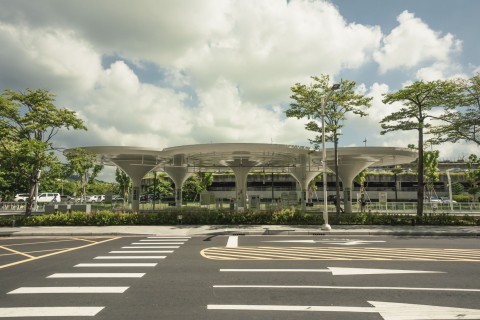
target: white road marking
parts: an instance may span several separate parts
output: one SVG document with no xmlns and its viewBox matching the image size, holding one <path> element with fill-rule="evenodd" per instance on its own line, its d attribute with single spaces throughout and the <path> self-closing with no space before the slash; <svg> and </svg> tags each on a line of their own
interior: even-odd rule
<svg viewBox="0 0 480 320">
<path fill-rule="evenodd" d="M 319 243 L 331 244 L 344 245 L 348 245 L 346 246 L 363 244 L 374 243 L 384 243 L 387 241 L 370 241 L 356 240 L 344 242 L 333 241 L 317 240 L 275 240 L 271 241 L 263 241 L 261 242 L 266 242 L 287 243 L 312 243 L 310 244 Z"/>
<path fill-rule="evenodd" d="M 152 237 L 148 237 L 148 239 L 183 239 L 187 240 L 191 238 L 192 237 L 186 236 L 150 236 Z"/>
<path fill-rule="evenodd" d="M 74 266 L 75 267 L 153 267 L 157 266 L 158 263 L 81 263 Z"/>
<path fill-rule="evenodd" d="M 327 267 L 332 273 L 334 275 L 352 275 L 383 274 L 407 274 L 430 273 L 445 273 L 447 272 L 435 271 L 409 270 L 389 269 L 380 269 L 358 268 L 353 268 L 331 267 Z"/>
<path fill-rule="evenodd" d="M 26 294 L 47 293 L 122 293 L 126 291 L 129 287 L 22 287 L 7 293 L 10 294 Z"/>
<path fill-rule="evenodd" d="M 185 243 L 183 242 L 157 242 L 153 243 L 143 242 L 135 242 L 131 244 L 134 245 L 168 245 L 182 245 Z"/>
<path fill-rule="evenodd" d="M 164 259 L 167 257 L 165 256 L 98 256 L 93 259 Z"/>
<path fill-rule="evenodd" d="M 212 310 L 234 310 L 267 311 L 292 311 L 325 312 L 340 312 L 363 313 L 379 313 L 384 320 L 401 320 L 424 319 L 436 320 L 437 319 L 447 320 L 454 319 L 478 319 L 480 316 L 480 310 L 476 309 L 455 308 L 438 306 L 397 303 L 374 301 L 367 301 L 374 307 L 327 306 L 302 306 L 280 305 L 207 305 L 207 309 Z"/>
<path fill-rule="evenodd" d="M 220 269 L 220 272 L 330 272 L 334 275 L 353 275 L 392 274 L 401 274 L 424 273 L 446 273 L 439 271 L 432 271 L 410 270 L 386 269 L 379 269 L 357 268 L 326 267 L 328 269 Z"/>
<path fill-rule="evenodd" d="M 121 248 L 124 249 L 145 249 L 149 248 L 160 249 L 176 249 L 181 247 L 179 246 L 125 246 Z M 145 245 L 143 242 L 142 245 Z"/>
<path fill-rule="evenodd" d="M 80 307 L 76 306 L 74 307 L 29 307 L 7 308 L 0 308 L 0 318 L 21 317 L 56 317 L 61 316 L 65 317 L 70 316 L 80 317 L 81 316 L 94 316 L 105 307 Z"/>
<path fill-rule="evenodd" d="M 174 242 L 184 242 L 180 239 L 141 239 L 140 242 L 163 242 L 167 243 Z M 187 241 L 186 239 L 185 241 Z"/>
<path fill-rule="evenodd" d="M 146 273 L 56 273 L 46 277 L 49 278 L 139 278 L 143 277 Z"/>
<path fill-rule="evenodd" d="M 238 236 L 229 236 L 226 246 L 227 247 L 238 247 Z"/>
<path fill-rule="evenodd" d="M 128 250 L 130 251 L 124 250 L 126 251 L 111 251 L 108 253 L 116 253 L 114 254 L 121 253 L 172 253 L 175 251 L 171 250 L 133 250 Z"/>
<path fill-rule="evenodd" d="M 213 285 L 213 288 L 228 288 L 232 289 L 237 288 L 251 288 L 286 289 L 324 289 L 347 290 L 393 290 L 416 291 L 444 291 L 467 292 L 480 292 L 480 289 L 472 289 L 450 288 L 432 288 L 410 287 L 367 287 L 345 286 L 331 286 L 299 285 Z"/>
<path fill-rule="evenodd" d="M 220 269 L 220 272 L 327 272 L 331 272 L 330 270 L 326 269 Z"/>
</svg>

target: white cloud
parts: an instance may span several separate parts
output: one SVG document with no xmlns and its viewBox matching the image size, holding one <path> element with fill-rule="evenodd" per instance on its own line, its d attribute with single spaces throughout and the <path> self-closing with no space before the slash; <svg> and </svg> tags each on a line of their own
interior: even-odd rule
<svg viewBox="0 0 480 320">
<path fill-rule="evenodd" d="M 101 70 L 100 57 L 89 43 L 79 38 L 74 31 L 49 28 L 31 29 L 23 25 L 17 26 L 0 22 L 0 43 L 2 43 L 2 49 L 0 53 L 0 69 L 3 75 L 0 81 L 8 86 L 8 82 L 15 83 L 29 87 L 44 87 L 51 84 L 57 88 L 68 91 L 70 86 L 78 90 L 88 90 L 92 88 Z"/>
<path fill-rule="evenodd" d="M 378 51 L 374 53 L 374 59 L 379 64 L 381 73 L 386 72 L 390 70 L 404 67 L 409 68 L 417 66 L 422 63 L 432 61 L 448 62 L 452 53 L 457 52 L 461 50 L 461 40 L 455 39 L 452 34 L 448 33 L 443 37 L 432 29 L 420 19 L 415 17 L 412 13 L 404 10 L 397 18 L 399 25 L 392 30 L 390 34 L 384 37 L 383 41 L 383 45 Z"/>
</svg>

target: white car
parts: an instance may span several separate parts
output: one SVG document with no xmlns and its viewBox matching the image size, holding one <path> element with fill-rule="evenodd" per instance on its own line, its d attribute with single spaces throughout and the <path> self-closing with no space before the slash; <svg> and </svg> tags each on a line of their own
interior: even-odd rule
<svg viewBox="0 0 480 320">
<path fill-rule="evenodd" d="M 87 201 L 90 202 L 103 202 L 105 199 L 105 195 L 93 195 L 89 197 Z"/>
<path fill-rule="evenodd" d="M 14 201 L 17 202 L 24 202 L 28 199 L 29 195 L 30 194 L 22 193 L 20 194 L 16 194 L 14 198 Z"/>
<path fill-rule="evenodd" d="M 443 204 L 444 203 L 457 203 L 457 201 L 453 200 L 451 200 L 447 197 L 442 197 L 440 198 Z"/>
<path fill-rule="evenodd" d="M 38 197 L 38 203 L 44 203 L 55 202 L 59 202 L 61 201 L 61 197 L 59 193 L 40 193 Z"/>
</svg>

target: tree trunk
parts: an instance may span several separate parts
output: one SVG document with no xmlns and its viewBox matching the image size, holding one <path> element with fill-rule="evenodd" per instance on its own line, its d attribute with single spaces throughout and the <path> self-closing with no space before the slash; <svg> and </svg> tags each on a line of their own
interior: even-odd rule
<svg viewBox="0 0 480 320">
<path fill-rule="evenodd" d="M 339 178 L 338 157 L 338 141 L 337 136 L 338 135 L 334 134 L 334 151 L 335 171 L 335 181 L 336 201 L 336 214 L 339 215 L 340 213 L 340 193 Z"/>
<path fill-rule="evenodd" d="M 424 192 L 424 177 L 423 142 L 423 122 L 420 122 L 418 132 L 419 130 L 418 143 L 418 167 L 417 178 L 418 182 L 417 197 L 417 216 L 423 216 Z"/>
</svg>

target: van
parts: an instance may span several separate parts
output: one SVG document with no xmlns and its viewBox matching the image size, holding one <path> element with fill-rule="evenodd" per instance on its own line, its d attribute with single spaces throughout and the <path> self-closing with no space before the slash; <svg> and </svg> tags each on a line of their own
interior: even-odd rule
<svg viewBox="0 0 480 320">
<path fill-rule="evenodd" d="M 56 202 L 60 202 L 61 200 L 60 194 L 58 193 L 40 193 L 38 197 L 38 203 L 43 203 Z"/>
</svg>

